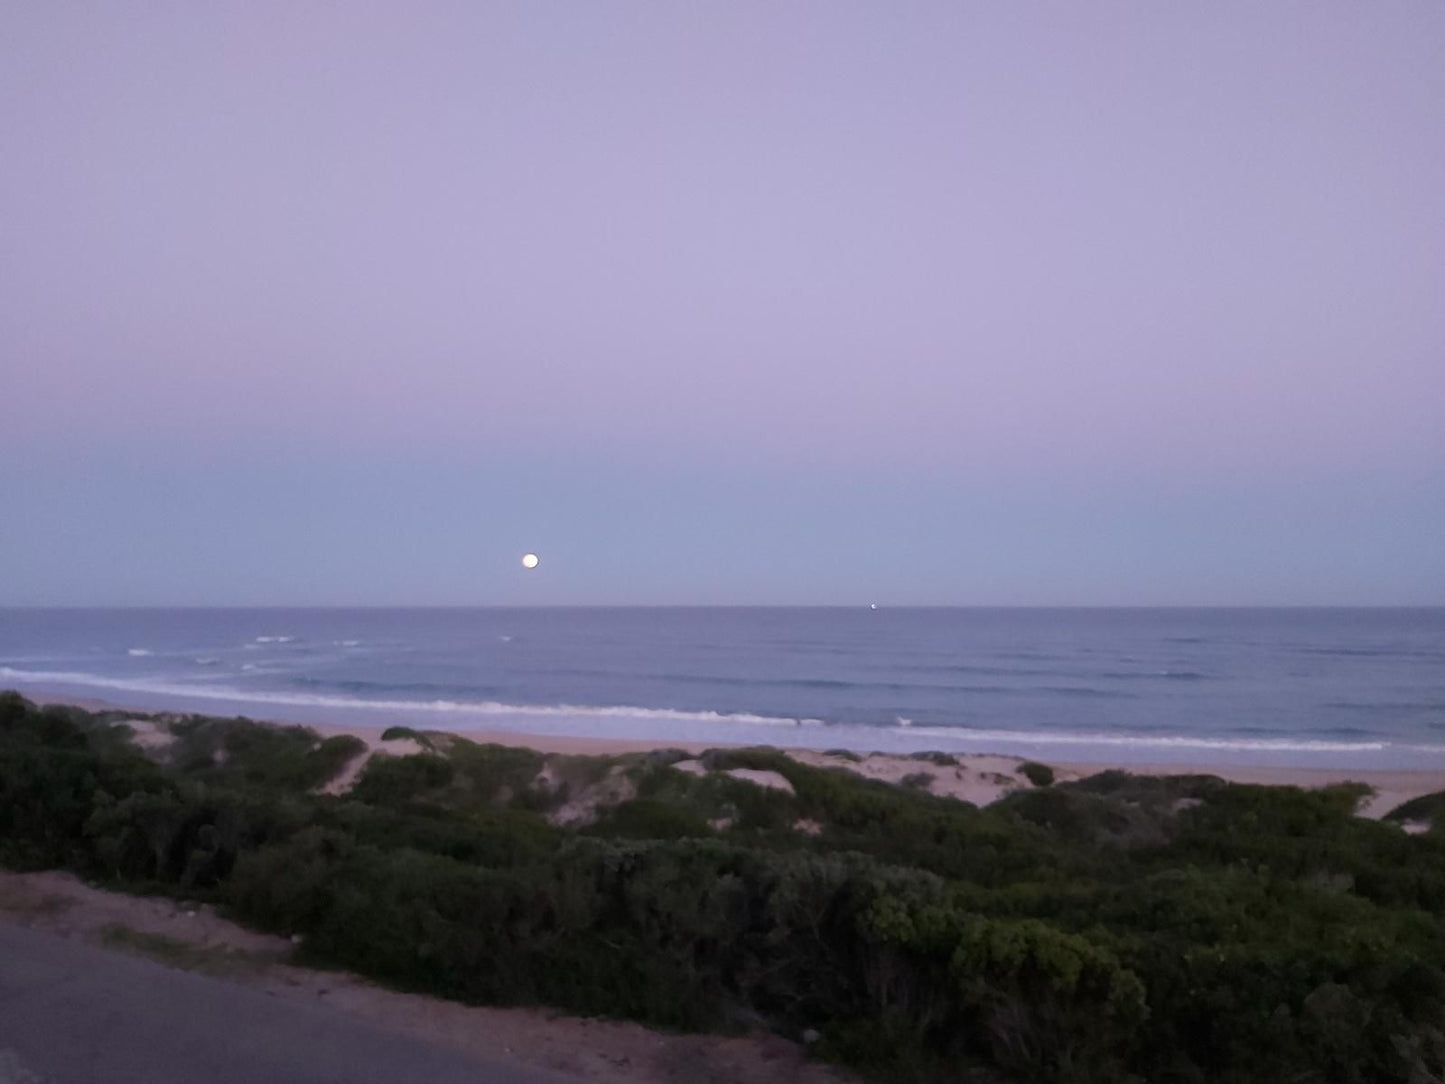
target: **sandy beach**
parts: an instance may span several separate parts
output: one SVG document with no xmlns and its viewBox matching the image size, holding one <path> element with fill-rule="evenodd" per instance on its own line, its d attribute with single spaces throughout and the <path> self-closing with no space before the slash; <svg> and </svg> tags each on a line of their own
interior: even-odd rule
<svg viewBox="0 0 1445 1084">
<path fill-rule="evenodd" d="M 1375 792 L 1360 808 L 1360 815 L 1376 820 L 1408 800 L 1445 789 L 1445 771 L 1364 770 L 1303 768 L 1273 765 L 1256 766 L 1173 764 L 1125 765 L 1104 763 L 1050 762 L 1058 782 L 1074 781 L 1114 768 L 1145 775 L 1212 775 L 1235 783 L 1316 788 L 1347 782 L 1363 783 Z M 933 777 L 926 787 L 930 792 L 985 807 L 1015 789 L 1030 786 L 1019 771 L 1021 757 L 996 754 L 951 754 L 958 764 L 941 766 L 910 756 L 882 752 L 858 753 L 858 761 L 844 755 L 778 746 L 783 752 L 808 765 L 843 768 L 869 778 L 897 784 L 907 777 L 925 773 Z M 497 732 L 454 732 L 469 741 L 524 747 L 546 754 L 605 755 L 678 748 L 696 754 L 719 744 L 673 743 L 627 739 L 576 738 Z M 403 755 L 416 750 L 404 740 L 382 741 L 383 728 L 356 726 L 312 726 L 320 733 L 354 735 L 367 743 L 369 754 Z"/>
<path fill-rule="evenodd" d="M 1359 815 L 1376 820 L 1408 800 L 1445 789 L 1445 770 L 1398 770 L 1296 767 L 1281 765 L 1238 765 L 1167 763 L 1122 765 L 1105 762 L 1048 761 L 1059 783 L 1081 779 L 1105 770 L 1118 769 L 1145 775 L 1211 775 L 1236 783 L 1314 788 L 1347 782 L 1362 783 L 1375 792 L 1360 806 Z M 1023 761 L 1019 756 L 996 754 L 949 754 L 956 764 L 938 764 L 918 757 L 892 753 L 859 751 L 849 754 L 774 746 L 801 762 L 820 767 L 839 767 L 871 779 L 897 784 L 910 776 L 918 786 L 920 772 L 931 777 L 923 790 L 985 807 L 1015 789 L 1031 786 L 1019 770 Z M 696 755 L 723 743 L 670 742 L 642 739 L 531 735 L 512 731 L 440 730 L 426 733 L 450 734 L 470 741 L 528 748 L 543 754 L 603 756 L 676 748 Z M 367 743 L 367 752 L 352 763 L 335 787 L 343 790 L 362 771 L 366 760 L 375 755 L 405 755 L 419 751 L 418 745 L 405 739 L 383 740 L 384 726 L 300 724 L 284 719 L 266 719 L 274 725 L 305 725 L 324 735 L 349 734 Z M 66 704 L 91 710 L 134 711 L 99 699 L 33 696 L 35 702 Z"/>
</svg>

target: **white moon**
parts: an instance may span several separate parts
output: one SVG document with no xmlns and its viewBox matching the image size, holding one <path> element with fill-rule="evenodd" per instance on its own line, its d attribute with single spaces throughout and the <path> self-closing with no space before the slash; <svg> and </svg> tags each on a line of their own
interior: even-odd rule
<svg viewBox="0 0 1445 1084">
<path fill-rule="evenodd" d="M 533 553 L 527 553 L 522 557 L 521 562 L 524 568 L 529 569 L 535 569 L 540 563 L 537 555 Z"/>
</svg>

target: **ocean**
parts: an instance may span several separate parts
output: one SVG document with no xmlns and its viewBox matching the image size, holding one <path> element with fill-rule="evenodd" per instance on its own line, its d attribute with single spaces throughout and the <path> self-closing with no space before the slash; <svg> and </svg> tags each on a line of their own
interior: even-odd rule
<svg viewBox="0 0 1445 1084">
<path fill-rule="evenodd" d="M 860 750 L 994 752 L 1058 761 L 1445 768 L 1445 609 L 897 609 L 851 608 L 713 608 L 0 610 L 0 689 L 103 700 L 125 706 L 299 721 L 688 741 L 740 742 Z"/>
</svg>

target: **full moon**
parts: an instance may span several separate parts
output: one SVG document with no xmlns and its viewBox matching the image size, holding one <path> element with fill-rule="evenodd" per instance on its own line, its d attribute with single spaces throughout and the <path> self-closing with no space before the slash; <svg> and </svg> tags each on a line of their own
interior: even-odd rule
<svg viewBox="0 0 1445 1084">
<path fill-rule="evenodd" d="M 533 553 L 527 553 L 522 557 L 521 562 L 524 568 L 529 569 L 535 569 L 539 564 L 539 559 L 537 555 Z"/>
</svg>

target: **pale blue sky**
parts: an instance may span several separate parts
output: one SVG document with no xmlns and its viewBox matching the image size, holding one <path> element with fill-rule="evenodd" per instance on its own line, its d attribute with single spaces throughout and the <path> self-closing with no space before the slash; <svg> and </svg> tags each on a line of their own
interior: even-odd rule
<svg viewBox="0 0 1445 1084">
<path fill-rule="evenodd" d="M 1439 3 L 1176 5 L 552 4 L 12 4 L 0 16 L 0 477 L 0 604 L 775 603 L 1445 603 L 1445 28 Z M 528 548 L 544 557 L 536 575 L 517 564 Z"/>
</svg>

